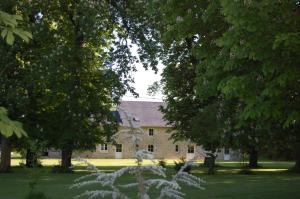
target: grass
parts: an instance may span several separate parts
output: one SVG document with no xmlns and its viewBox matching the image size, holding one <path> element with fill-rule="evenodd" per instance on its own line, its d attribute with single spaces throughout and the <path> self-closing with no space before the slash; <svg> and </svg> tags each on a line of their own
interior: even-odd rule
<svg viewBox="0 0 300 199">
<path fill-rule="evenodd" d="M 201 167 L 194 168 L 192 172 L 208 182 L 203 186 L 207 189 L 203 191 L 187 187 L 184 187 L 184 190 L 187 194 L 185 199 L 254 199 L 291 199 L 300 198 L 300 175 L 287 172 L 287 169 L 294 164 L 290 162 L 260 162 L 262 168 L 252 170 L 254 174 L 248 175 L 239 174 L 241 162 L 219 162 L 218 173 L 213 176 L 205 175 L 206 169 Z M 73 174 L 59 174 L 51 173 L 50 165 L 58 163 L 58 160 L 48 160 L 43 160 L 43 164 L 48 165 L 41 169 L 27 169 L 16 167 L 13 168 L 13 173 L 0 174 L 0 199 L 23 199 L 29 189 L 28 183 L 35 177 L 32 176 L 38 176 L 38 181 L 37 190 L 42 191 L 48 196 L 54 199 L 70 199 L 82 190 L 69 190 L 68 187 L 72 184 L 73 180 L 88 173 L 86 171 L 78 170 Z M 97 165 L 102 170 L 106 172 L 110 172 L 119 168 L 127 164 L 133 165 L 135 160 L 115 160 L 105 159 L 99 160 L 91 159 L 90 161 Z M 132 175 L 126 175 L 121 178 L 119 183 L 126 183 L 134 180 Z M 131 188 L 127 193 L 129 196 L 133 196 L 137 190 Z M 170 164 L 167 173 L 170 175 L 175 172 Z M 17 165 L 19 160 L 13 160 L 13 164 Z M 169 164 L 174 163 L 170 159 Z M 150 162 L 145 163 L 150 164 Z"/>
</svg>

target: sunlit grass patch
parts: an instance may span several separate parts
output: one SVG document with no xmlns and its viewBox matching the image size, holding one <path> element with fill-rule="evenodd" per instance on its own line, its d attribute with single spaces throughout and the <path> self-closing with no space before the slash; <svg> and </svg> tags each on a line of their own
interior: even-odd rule
<svg viewBox="0 0 300 199">
<path fill-rule="evenodd" d="M 250 169 L 251 171 L 258 172 L 281 172 L 286 171 L 289 169 L 284 169 L 270 168 L 258 168 L 256 169 Z"/>
</svg>

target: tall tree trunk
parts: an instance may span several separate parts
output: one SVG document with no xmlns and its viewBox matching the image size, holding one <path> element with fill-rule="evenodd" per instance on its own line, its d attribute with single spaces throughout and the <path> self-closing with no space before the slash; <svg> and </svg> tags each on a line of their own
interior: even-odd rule
<svg viewBox="0 0 300 199">
<path fill-rule="evenodd" d="M 1 154 L 0 171 L 3 172 L 8 172 L 11 168 L 11 144 L 9 138 L 4 137 L 6 136 L 1 135 Z"/>
<path fill-rule="evenodd" d="M 295 162 L 294 169 L 295 171 L 300 172 L 300 142 L 299 142 L 295 144 L 294 149 L 294 156 Z"/>
<path fill-rule="evenodd" d="M 258 166 L 258 151 L 254 148 L 256 147 L 251 147 L 249 151 L 249 162 L 248 167 L 253 168 L 257 168 Z"/>
<path fill-rule="evenodd" d="M 37 167 L 38 165 L 38 160 L 36 152 L 34 152 L 29 149 L 27 149 L 26 156 L 26 167 L 30 168 Z"/>
<path fill-rule="evenodd" d="M 72 150 L 68 149 L 64 149 L 62 150 L 61 161 L 61 167 L 65 169 L 69 169 L 71 166 Z"/>
</svg>

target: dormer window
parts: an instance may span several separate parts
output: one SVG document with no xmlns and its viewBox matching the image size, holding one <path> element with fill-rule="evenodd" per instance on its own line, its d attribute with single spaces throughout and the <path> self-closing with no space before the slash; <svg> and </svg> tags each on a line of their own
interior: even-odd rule
<svg viewBox="0 0 300 199">
<path fill-rule="evenodd" d="M 149 136 L 154 136 L 154 129 L 149 129 L 149 133 L 148 131 Z"/>
</svg>

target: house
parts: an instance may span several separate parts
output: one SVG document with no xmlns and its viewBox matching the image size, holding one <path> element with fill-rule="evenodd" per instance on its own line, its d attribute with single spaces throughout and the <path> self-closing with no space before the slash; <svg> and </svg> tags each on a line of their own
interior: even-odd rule
<svg viewBox="0 0 300 199">
<path fill-rule="evenodd" d="M 204 152 L 201 146 L 197 146 L 196 144 L 189 141 L 180 141 L 174 142 L 170 137 L 170 132 L 169 134 L 170 127 L 163 119 L 163 115 L 159 109 L 159 107 L 164 105 L 163 102 L 133 101 L 122 101 L 119 107 L 118 115 L 121 127 L 115 138 L 115 143 L 106 143 L 98 145 L 95 151 L 91 152 L 85 152 L 80 154 L 81 157 L 96 158 L 114 158 L 119 159 L 123 158 L 126 159 L 133 158 L 135 153 L 135 145 L 132 140 L 128 138 L 128 134 L 125 130 L 129 128 L 129 124 L 125 116 L 125 112 L 133 117 L 134 121 L 140 126 L 143 131 L 141 135 L 141 140 L 137 146 L 140 150 L 143 149 L 152 152 L 154 159 L 176 159 L 183 158 L 190 159 L 194 158 L 199 159 L 204 159 Z M 219 151 L 218 159 L 222 159 L 231 160 L 230 151 L 227 149 Z"/>
</svg>

